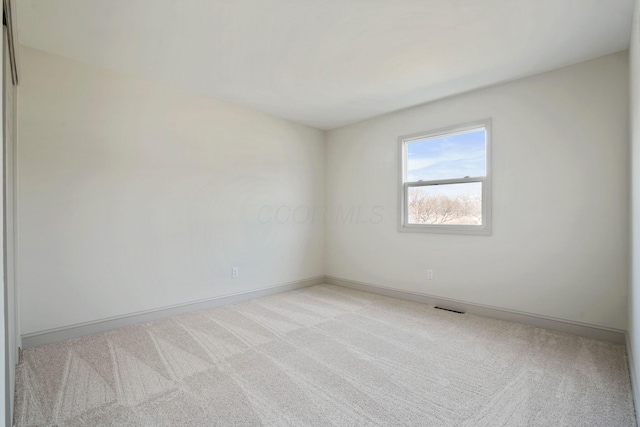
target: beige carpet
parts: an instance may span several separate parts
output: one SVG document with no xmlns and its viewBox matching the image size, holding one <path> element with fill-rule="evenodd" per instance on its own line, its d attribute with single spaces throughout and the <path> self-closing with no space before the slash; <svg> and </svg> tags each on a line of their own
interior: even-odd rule
<svg viewBox="0 0 640 427">
<path fill-rule="evenodd" d="M 612 344 L 467 314 L 459 315 L 418 304 L 327 285 L 321 285 L 124 329 L 27 350 L 18 374 L 16 417 L 17 426 L 419 426 L 633 426 L 635 422 L 624 346 Z"/>
</svg>

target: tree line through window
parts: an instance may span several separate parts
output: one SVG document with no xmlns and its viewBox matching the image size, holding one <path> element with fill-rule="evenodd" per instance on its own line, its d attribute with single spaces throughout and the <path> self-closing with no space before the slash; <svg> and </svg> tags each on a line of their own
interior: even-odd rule
<svg viewBox="0 0 640 427">
<path fill-rule="evenodd" d="M 469 188 L 465 191 L 457 194 L 451 194 L 446 191 L 441 192 L 435 189 L 425 187 L 409 188 L 408 215 L 410 224 L 457 224 L 482 225 L 482 204 L 481 187 L 473 183 L 466 186 L 476 188 Z"/>
</svg>

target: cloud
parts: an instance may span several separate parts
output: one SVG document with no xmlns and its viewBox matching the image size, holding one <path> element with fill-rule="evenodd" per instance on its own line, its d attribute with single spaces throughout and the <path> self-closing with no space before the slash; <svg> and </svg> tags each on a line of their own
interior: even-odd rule
<svg viewBox="0 0 640 427">
<path fill-rule="evenodd" d="M 460 155 L 450 154 L 433 158 L 427 157 L 423 157 L 408 159 L 407 164 L 407 172 L 409 181 L 460 178 L 466 176 L 481 176 L 486 174 L 485 152 L 481 152 L 471 157 L 461 157 Z M 463 153 L 468 156 L 471 153 Z"/>
</svg>

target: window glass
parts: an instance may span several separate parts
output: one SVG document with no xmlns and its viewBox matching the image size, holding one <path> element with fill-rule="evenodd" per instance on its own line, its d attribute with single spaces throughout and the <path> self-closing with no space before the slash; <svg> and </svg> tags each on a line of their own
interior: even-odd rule
<svg viewBox="0 0 640 427">
<path fill-rule="evenodd" d="M 409 142 L 407 146 L 407 173 L 406 180 L 410 182 L 460 178 L 465 177 L 486 176 L 486 141 L 485 128 L 458 133 L 427 138 Z"/>
<path fill-rule="evenodd" d="M 429 186 L 413 187 L 408 187 L 408 220 L 409 224 L 482 225 L 482 183 L 478 182 L 470 182 L 472 183 L 446 184 Z"/>
</svg>

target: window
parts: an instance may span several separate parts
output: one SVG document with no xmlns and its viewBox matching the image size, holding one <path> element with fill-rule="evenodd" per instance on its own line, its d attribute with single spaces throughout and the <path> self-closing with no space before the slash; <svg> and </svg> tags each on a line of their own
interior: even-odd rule
<svg viewBox="0 0 640 427">
<path fill-rule="evenodd" d="M 483 121 L 399 138 L 401 164 L 400 193 L 400 231 L 489 235 L 491 231 L 490 119 Z"/>
</svg>

